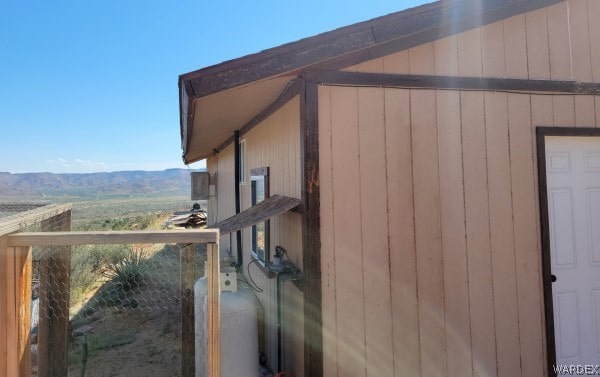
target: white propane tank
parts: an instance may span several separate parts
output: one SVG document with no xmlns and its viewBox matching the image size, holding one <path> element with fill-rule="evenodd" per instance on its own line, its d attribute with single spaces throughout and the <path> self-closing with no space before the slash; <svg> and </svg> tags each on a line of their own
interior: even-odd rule
<svg viewBox="0 0 600 377">
<path fill-rule="evenodd" d="M 257 375 L 259 370 L 257 311 L 255 297 L 248 287 L 238 286 L 237 292 L 221 292 L 220 327 L 221 375 L 228 377 L 247 377 L 251 375 Z M 194 308 L 195 312 L 195 347 L 196 377 L 208 376 L 208 364 L 207 317 L 207 280 L 203 277 L 197 281 L 194 288 L 195 294 Z"/>
</svg>

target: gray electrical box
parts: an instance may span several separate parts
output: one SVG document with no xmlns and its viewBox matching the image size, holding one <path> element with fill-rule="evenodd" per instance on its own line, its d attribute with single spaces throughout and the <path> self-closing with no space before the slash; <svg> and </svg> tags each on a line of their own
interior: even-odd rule
<svg viewBox="0 0 600 377">
<path fill-rule="evenodd" d="M 191 200 L 209 200 L 209 172 L 191 172 Z"/>
</svg>

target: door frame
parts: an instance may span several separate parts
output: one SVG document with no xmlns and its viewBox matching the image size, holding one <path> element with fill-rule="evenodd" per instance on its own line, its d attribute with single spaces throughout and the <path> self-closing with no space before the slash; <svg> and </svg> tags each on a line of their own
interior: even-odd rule
<svg viewBox="0 0 600 377">
<path fill-rule="evenodd" d="M 547 356 L 547 365 L 548 375 L 556 377 L 556 374 L 553 368 L 556 364 L 556 350 L 552 291 L 551 270 L 550 237 L 547 184 L 545 142 L 545 136 L 584 137 L 600 137 L 600 128 L 544 127 L 546 126 L 537 126 L 536 131 L 538 181 L 539 206 L 541 227 L 542 279 L 544 302 L 545 325 Z"/>
</svg>

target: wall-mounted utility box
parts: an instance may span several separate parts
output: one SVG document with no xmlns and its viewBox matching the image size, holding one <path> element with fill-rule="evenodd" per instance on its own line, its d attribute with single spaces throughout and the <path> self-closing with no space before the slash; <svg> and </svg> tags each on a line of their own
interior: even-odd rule
<svg viewBox="0 0 600 377">
<path fill-rule="evenodd" d="M 191 200 L 209 200 L 209 172 L 191 172 Z"/>
<path fill-rule="evenodd" d="M 234 269 L 226 269 L 225 271 L 221 271 L 220 276 L 220 280 L 221 292 L 237 292 L 237 274 Z"/>
</svg>

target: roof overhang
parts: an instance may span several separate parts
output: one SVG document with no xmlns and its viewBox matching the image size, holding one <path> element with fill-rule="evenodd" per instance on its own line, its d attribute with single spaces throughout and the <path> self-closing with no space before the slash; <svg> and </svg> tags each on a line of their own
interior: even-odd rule
<svg viewBox="0 0 600 377">
<path fill-rule="evenodd" d="M 208 96 L 193 98 L 188 98 L 185 115 L 189 122 L 182 123 L 182 146 L 184 153 L 183 157 L 185 162 L 189 163 L 203 159 L 213 154 L 219 145 L 232 136 L 235 130 L 238 130 L 255 118 L 257 114 L 276 100 L 294 77 L 286 76 L 280 76 L 263 80 L 250 84 L 225 90 Z"/>
<path fill-rule="evenodd" d="M 282 92 L 290 80 L 297 77 L 301 71 L 312 68 L 336 70 L 410 48 L 519 14 L 552 5 L 566 0 L 443 0 L 409 9 L 345 27 L 236 59 L 184 74 L 179 77 L 182 150 L 184 162 L 189 163 L 206 157 L 230 136 L 233 131 L 242 127 L 265 108 Z"/>
</svg>

